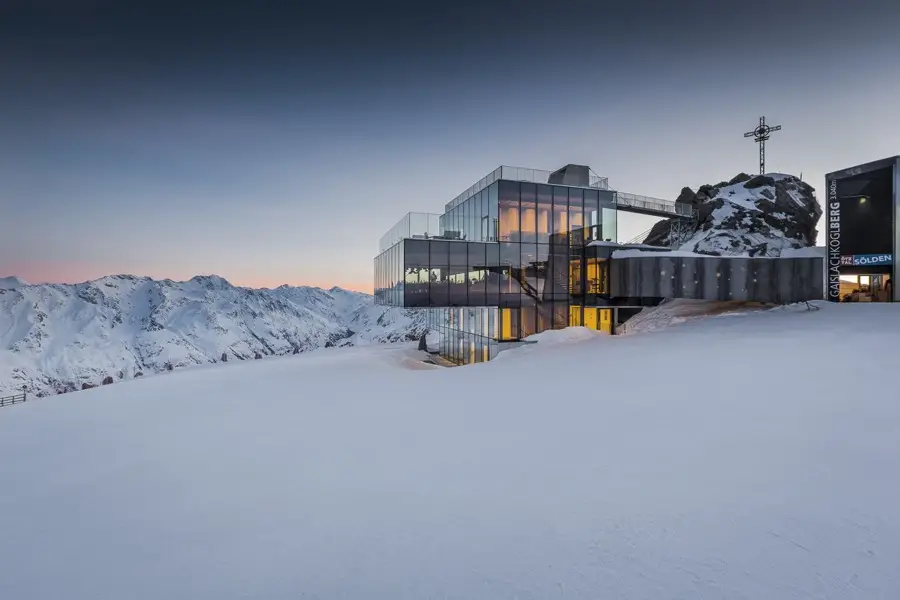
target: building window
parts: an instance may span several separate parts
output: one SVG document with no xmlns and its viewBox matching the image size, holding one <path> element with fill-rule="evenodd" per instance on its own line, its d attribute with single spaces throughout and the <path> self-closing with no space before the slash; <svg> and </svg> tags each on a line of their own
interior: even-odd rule
<svg viewBox="0 0 900 600">
<path fill-rule="evenodd" d="M 521 240 L 524 242 L 536 242 L 537 217 L 536 194 L 536 185 L 532 183 L 521 183 L 520 210 L 520 220 Z"/>
<path fill-rule="evenodd" d="M 583 214 L 583 190 L 576 188 L 569 188 L 568 199 L 569 231 L 573 231 L 584 227 Z"/>
<path fill-rule="evenodd" d="M 550 236 L 553 232 L 552 225 L 552 215 L 553 205 L 552 188 L 547 185 L 539 185 L 537 188 L 537 197 L 536 201 L 537 213 L 537 241 L 540 243 L 548 243 Z"/>
<path fill-rule="evenodd" d="M 600 216 L 599 195 L 597 190 L 584 190 L 584 212 L 585 242 L 588 243 L 592 241 L 600 239 L 602 233 L 600 229 Z"/>
<path fill-rule="evenodd" d="M 563 235 L 568 233 L 568 192 L 567 188 L 558 186 L 553 186 L 553 193 L 552 231 L 555 234 Z"/>
<path fill-rule="evenodd" d="M 609 293 L 608 284 L 608 263 L 605 259 L 591 258 L 585 259 L 586 269 L 586 283 L 587 287 L 586 294 L 603 295 Z"/>
<path fill-rule="evenodd" d="M 503 181 L 499 182 L 499 210 L 500 226 L 499 239 L 502 241 L 518 241 L 520 236 L 519 221 L 519 186 L 518 182 Z"/>
<path fill-rule="evenodd" d="M 499 237 L 499 208 L 498 197 L 499 183 L 494 183 L 488 187 L 488 216 L 490 221 L 488 241 L 498 241 Z"/>
</svg>

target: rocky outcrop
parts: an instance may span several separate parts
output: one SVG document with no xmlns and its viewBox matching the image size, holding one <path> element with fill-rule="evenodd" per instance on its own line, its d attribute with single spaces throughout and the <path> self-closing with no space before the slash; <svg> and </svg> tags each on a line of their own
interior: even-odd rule
<svg viewBox="0 0 900 600">
<path fill-rule="evenodd" d="M 751 176 L 742 172 L 728 182 L 702 186 L 695 192 L 688 188 L 683 188 L 675 202 L 693 205 L 697 210 L 697 218 L 689 231 L 680 231 L 672 226 L 673 220 L 665 220 L 656 224 L 644 242 L 651 245 L 675 247 L 681 250 L 713 255 L 779 256 L 784 249 L 815 246 L 817 235 L 816 225 L 822 213 L 813 188 L 792 175 L 774 174 Z"/>
</svg>

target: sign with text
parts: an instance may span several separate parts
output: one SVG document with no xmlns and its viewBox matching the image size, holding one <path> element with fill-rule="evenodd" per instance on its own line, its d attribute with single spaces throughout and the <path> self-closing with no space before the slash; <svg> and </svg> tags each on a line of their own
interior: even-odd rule
<svg viewBox="0 0 900 600">
<path fill-rule="evenodd" d="M 861 254 L 861 255 L 852 255 L 853 266 L 882 265 L 892 265 L 892 254 Z"/>
</svg>

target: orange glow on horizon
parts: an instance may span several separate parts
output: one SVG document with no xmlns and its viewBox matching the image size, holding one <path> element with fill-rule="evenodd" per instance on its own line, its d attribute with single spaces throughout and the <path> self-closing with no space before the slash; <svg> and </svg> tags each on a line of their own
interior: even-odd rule
<svg viewBox="0 0 900 600">
<path fill-rule="evenodd" d="M 282 285 L 316 287 L 327 290 L 336 287 L 369 294 L 374 292 L 373 281 L 364 282 L 343 280 L 329 281 L 315 281 L 277 280 L 270 276 L 250 277 L 207 272 L 190 275 L 175 273 L 162 273 L 159 268 L 142 270 L 117 268 L 107 265 L 99 265 L 82 262 L 25 261 L 0 265 L 0 277 L 16 275 L 30 284 L 52 283 L 75 284 L 94 280 L 111 275 L 127 274 L 149 277 L 156 280 L 169 279 L 176 281 L 185 281 L 196 275 L 206 275 L 213 274 L 220 275 L 233 285 L 241 287 L 274 289 Z"/>
</svg>

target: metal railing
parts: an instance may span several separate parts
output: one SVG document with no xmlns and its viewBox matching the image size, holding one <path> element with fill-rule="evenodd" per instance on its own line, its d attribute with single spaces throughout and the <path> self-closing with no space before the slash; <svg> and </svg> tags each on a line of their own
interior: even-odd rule
<svg viewBox="0 0 900 600">
<path fill-rule="evenodd" d="M 379 239 L 379 254 L 390 248 L 402 239 L 416 237 L 436 237 L 441 235 L 440 219 L 441 215 L 432 213 L 410 212 L 405 215 L 385 234 Z"/>
<path fill-rule="evenodd" d="M 552 172 L 547 170 L 502 165 L 478 181 L 445 205 L 445 211 L 449 211 L 480 191 L 486 188 L 491 184 L 501 179 L 534 183 L 548 183 Z M 598 189 L 609 190 L 608 178 L 597 175 L 591 171 L 589 178 L 589 187 Z"/>
<path fill-rule="evenodd" d="M 689 204 L 676 202 L 662 199 L 622 192 L 616 192 L 616 203 L 623 206 L 636 208 L 683 217 L 693 217 L 696 212 L 696 208 Z"/>
<path fill-rule="evenodd" d="M 623 245 L 643 244 L 651 232 L 653 228 L 652 227 L 630 239 L 626 241 Z"/>
<path fill-rule="evenodd" d="M 27 394 L 23 392 L 23 393 L 15 395 L 3 397 L 0 397 L 0 407 L 10 406 L 16 404 L 23 403 L 27 401 Z"/>
</svg>

